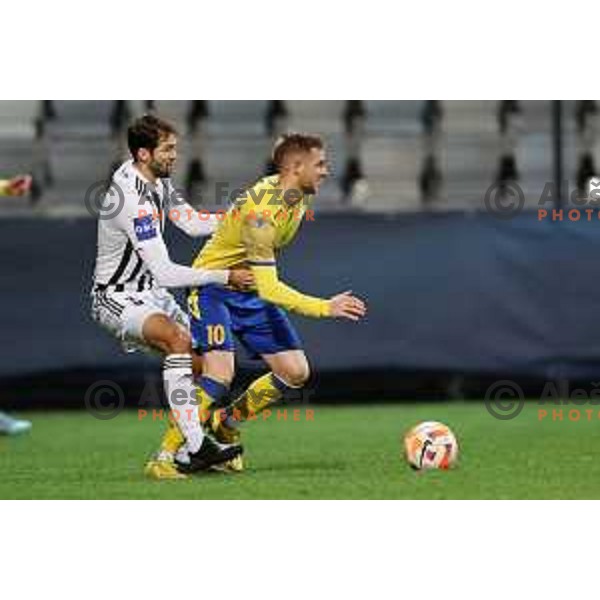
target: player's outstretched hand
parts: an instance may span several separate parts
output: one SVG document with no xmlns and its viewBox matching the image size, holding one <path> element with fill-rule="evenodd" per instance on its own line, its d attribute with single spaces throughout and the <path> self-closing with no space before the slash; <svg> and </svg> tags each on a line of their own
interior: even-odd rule
<svg viewBox="0 0 600 600">
<path fill-rule="evenodd" d="M 355 321 L 359 320 L 366 315 L 366 305 L 362 300 L 352 295 L 352 291 L 347 291 L 330 298 L 330 313 L 332 317 L 341 318 L 346 318 Z"/>
<path fill-rule="evenodd" d="M 32 184 L 32 177 L 29 175 L 19 175 L 9 180 L 7 189 L 8 195 L 13 196 L 22 196 L 26 194 L 30 191 Z"/>
<path fill-rule="evenodd" d="M 234 269 L 230 270 L 229 280 L 228 283 L 232 286 L 240 290 L 246 290 L 253 286 L 255 282 L 254 277 L 251 270 L 247 269 L 239 268 L 241 269 Z"/>
</svg>

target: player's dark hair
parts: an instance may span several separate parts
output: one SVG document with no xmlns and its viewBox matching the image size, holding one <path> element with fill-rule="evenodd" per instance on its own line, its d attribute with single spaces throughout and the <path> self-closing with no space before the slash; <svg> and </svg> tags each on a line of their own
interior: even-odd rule
<svg viewBox="0 0 600 600">
<path fill-rule="evenodd" d="M 313 149 L 322 149 L 324 146 L 322 138 L 318 135 L 292 132 L 283 135 L 278 139 L 274 145 L 272 159 L 274 164 L 277 169 L 281 168 L 286 158 L 291 154 L 301 152 L 299 153 L 309 152 Z"/>
<path fill-rule="evenodd" d="M 163 138 L 170 134 L 176 134 L 177 132 L 173 125 L 162 119 L 154 115 L 146 114 L 133 122 L 128 129 L 128 147 L 132 156 L 136 161 L 138 151 L 143 148 L 152 151 L 158 146 Z"/>
</svg>

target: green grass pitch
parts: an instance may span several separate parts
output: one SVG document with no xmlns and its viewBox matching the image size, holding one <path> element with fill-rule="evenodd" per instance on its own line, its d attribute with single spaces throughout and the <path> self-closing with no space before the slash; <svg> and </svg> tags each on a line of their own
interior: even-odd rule
<svg viewBox="0 0 600 600">
<path fill-rule="evenodd" d="M 287 422 L 271 418 L 247 424 L 243 431 L 249 469 L 240 475 L 209 474 L 186 481 L 159 482 L 146 480 L 141 472 L 145 459 L 157 447 L 164 425 L 148 418 L 140 422 L 136 412 L 125 412 L 111 421 L 99 421 L 83 412 L 28 413 L 34 424 L 31 434 L 16 438 L 0 438 L 0 498 L 82 499 L 424 499 L 600 498 L 600 421 L 596 410 L 592 420 L 568 421 L 566 406 L 564 421 L 538 420 L 537 405 L 530 402 L 514 421 L 496 421 L 486 411 L 482 402 L 314 407 L 314 421 L 292 422 L 290 408 Z M 439 420 L 453 427 L 462 448 L 458 468 L 447 472 L 412 472 L 401 456 L 401 440 L 404 430 L 422 420 Z"/>
</svg>

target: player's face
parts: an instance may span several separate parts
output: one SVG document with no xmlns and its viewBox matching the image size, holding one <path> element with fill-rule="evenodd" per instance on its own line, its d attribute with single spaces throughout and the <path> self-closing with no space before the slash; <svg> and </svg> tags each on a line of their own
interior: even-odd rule
<svg viewBox="0 0 600 600">
<path fill-rule="evenodd" d="M 299 181 L 302 191 L 307 194 L 314 194 L 318 193 L 321 183 L 329 174 L 329 167 L 326 156 L 325 150 L 313 148 L 302 157 L 301 167 L 299 171 Z"/>
<path fill-rule="evenodd" d="M 161 178 L 170 177 L 174 169 L 177 156 L 177 139 L 174 134 L 170 134 L 162 137 L 159 144 L 152 153 L 148 167 L 157 178 Z"/>
</svg>

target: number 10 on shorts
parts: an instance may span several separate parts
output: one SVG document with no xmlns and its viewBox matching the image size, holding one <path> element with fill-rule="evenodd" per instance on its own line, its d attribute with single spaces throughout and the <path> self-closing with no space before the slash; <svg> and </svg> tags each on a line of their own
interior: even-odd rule
<svg viewBox="0 0 600 600">
<path fill-rule="evenodd" d="M 208 325 L 206 326 L 208 342 L 208 345 L 211 346 L 217 345 L 218 346 L 223 344 L 225 340 L 225 330 L 223 325 L 220 324 L 216 325 Z"/>
</svg>

